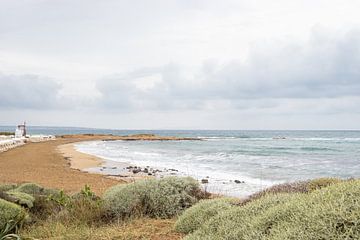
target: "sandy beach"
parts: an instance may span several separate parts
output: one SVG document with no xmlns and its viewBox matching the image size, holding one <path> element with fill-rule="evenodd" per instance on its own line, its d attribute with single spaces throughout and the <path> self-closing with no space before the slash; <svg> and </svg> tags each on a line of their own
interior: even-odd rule
<svg viewBox="0 0 360 240">
<path fill-rule="evenodd" d="M 67 192 L 75 192 L 81 189 L 87 184 L 98 194 L 102 194 L 107 188 L 113 185 L 124 182 L 120 179 L 110 179 L 103 175 L 83 172 L 78 170 L 84 168 L 101 165 L 101 160 L 93 156 L 80 153 L 74 150 L 71 143 L 89 140 L 101 140 L 105 136 L 72 136 L 74 137 L 60 138 L 53 141 L 34 143 L 30 143 L 10 150 L 6 152 L 0 153 L 0 182 L 5 183 L 15 183 L 34 182 L 49 188 L 54 188 L 63 189 Z M 71 163 L 68 157 L 70 153 L 75 160 Z M 60 150 L 67 151 L 67 155 L 58 150 L 60 145 Z"/>
<path fill-rule="evenodd" d="M 83 153 L 80 152 L 75 149 L 74 143 L 69 143 L 67 144 L 62 144 L 57 147 L 57 149 L 60 153 L 61 155 L 65 157 L 65 159 L 69 160 L 70 166 L 70 168 L 79 170 L 83 170 L 89 168 L 97 167 L 101 165 L 104 161 L 102 159 L 92 155 Z"/>
</svg>

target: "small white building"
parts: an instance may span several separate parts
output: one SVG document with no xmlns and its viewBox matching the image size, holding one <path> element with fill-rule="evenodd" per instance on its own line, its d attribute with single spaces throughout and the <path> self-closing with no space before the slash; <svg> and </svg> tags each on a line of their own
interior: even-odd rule
<svg viewBox="0 0 360 240">
<path fill-rule="evenodd" d="M 18 125 L 15 131 L 15 138 L 21 138 L 26 137 L 26 124 L 24 121 L 24 124 Z"/>
</svg>

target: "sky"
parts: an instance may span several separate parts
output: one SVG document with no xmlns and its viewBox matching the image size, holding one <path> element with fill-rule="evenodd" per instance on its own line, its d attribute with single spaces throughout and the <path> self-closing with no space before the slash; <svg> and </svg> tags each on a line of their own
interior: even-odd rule
<svg viewBox="0 0 360 240">
<path fill-rule="evenodd" d="M 273 0 L 152 0 L 100 0 L 0 0 L 0 125 L 15 125 L 25 120 L 30 125 L 88 127 L 122 129 L 360 129 L 360 14 L 360 0 Z"/>
</svg>

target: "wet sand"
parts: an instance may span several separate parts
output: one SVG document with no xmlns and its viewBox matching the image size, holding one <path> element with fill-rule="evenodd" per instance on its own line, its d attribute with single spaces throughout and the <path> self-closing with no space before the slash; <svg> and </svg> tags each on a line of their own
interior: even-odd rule
<svg viewBox="0 0 360 240">
<path fill-rule="evenodd" d="M 92 155 L 88 154 L 82 153 L 76 150 L 74 146 L 74 143 L 69 143 L 67 144 L 63 144 L 58 146 L 57 149 L 65 158 L 69 160 L 70 166 L 71 168 L 79 170 L 84 170 L 88 168 L 92 168 L 101 166 L 104 162 L 102 159 Z"/>
<path fill-rule="evenodd" d="M 93 156 L 84 156 L 88 154 L 79 153 L 80 160 L 73 163 L 73 167 L 70 168 L 71 163 L 67 157 L 62 155 L 58 148 L 61 145 L 66 144 L 69 149 L 70 147 L 69 143 L 90 140 L 101 140 L 105 136 L 76 136 L 78 137 L 62 138 L 51 141 L 35 143 L 30 143 L 10 150 L 6 152 L 0 153 L 0 183 L 14 183 L 35 182 L 45 187 L 63 189 L 67 192 L 73 193 L 78 191 L 83 188 L 86 183 L 89 187 L 98 194 L 102 194 L 108 187 L 121 183 L 126 183 L 121 179 L 112 179 L 103 175 L 83 172 L 73 168 L 78 168 L 101 164 L 101 160 Z"/>
</svg>

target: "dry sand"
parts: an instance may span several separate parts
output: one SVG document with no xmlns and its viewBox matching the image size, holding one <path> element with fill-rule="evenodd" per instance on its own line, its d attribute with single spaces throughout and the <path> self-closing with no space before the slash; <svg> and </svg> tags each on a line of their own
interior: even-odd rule
<svg viewBox="0 0 360 240">
<path fill-rule="evenodd" d="M 71 138 L 62 138 L 52 141 L 33 143 L 29 143 L 23 146 L 15 148 L 6 152 L 0 153 L 0 183 L 14 183 L 35 182 L 45 187 L 63 189 L 67 192 L 76 192 L 83 188 L 85 184 L 89 185 L 97 194 L 101 194 L 108 188 L 113 185 L 126 182 L 120 179 L 119 180 L 111 179 L 99 174 L 92 174 L 83 172 L 70 168 L 70 161 L 59 152 L 58 146 L 65 144 L 65 148 L 72 149 L 70 143 L 87 140 L 98 140 L 103 139 L 103 136 L 80 136 Z M 80 160 L 73 163 L 73 168 L 79 168 L 101 164 L 101 160 L 89 155 L 79 153 Z"/>
</svg>

